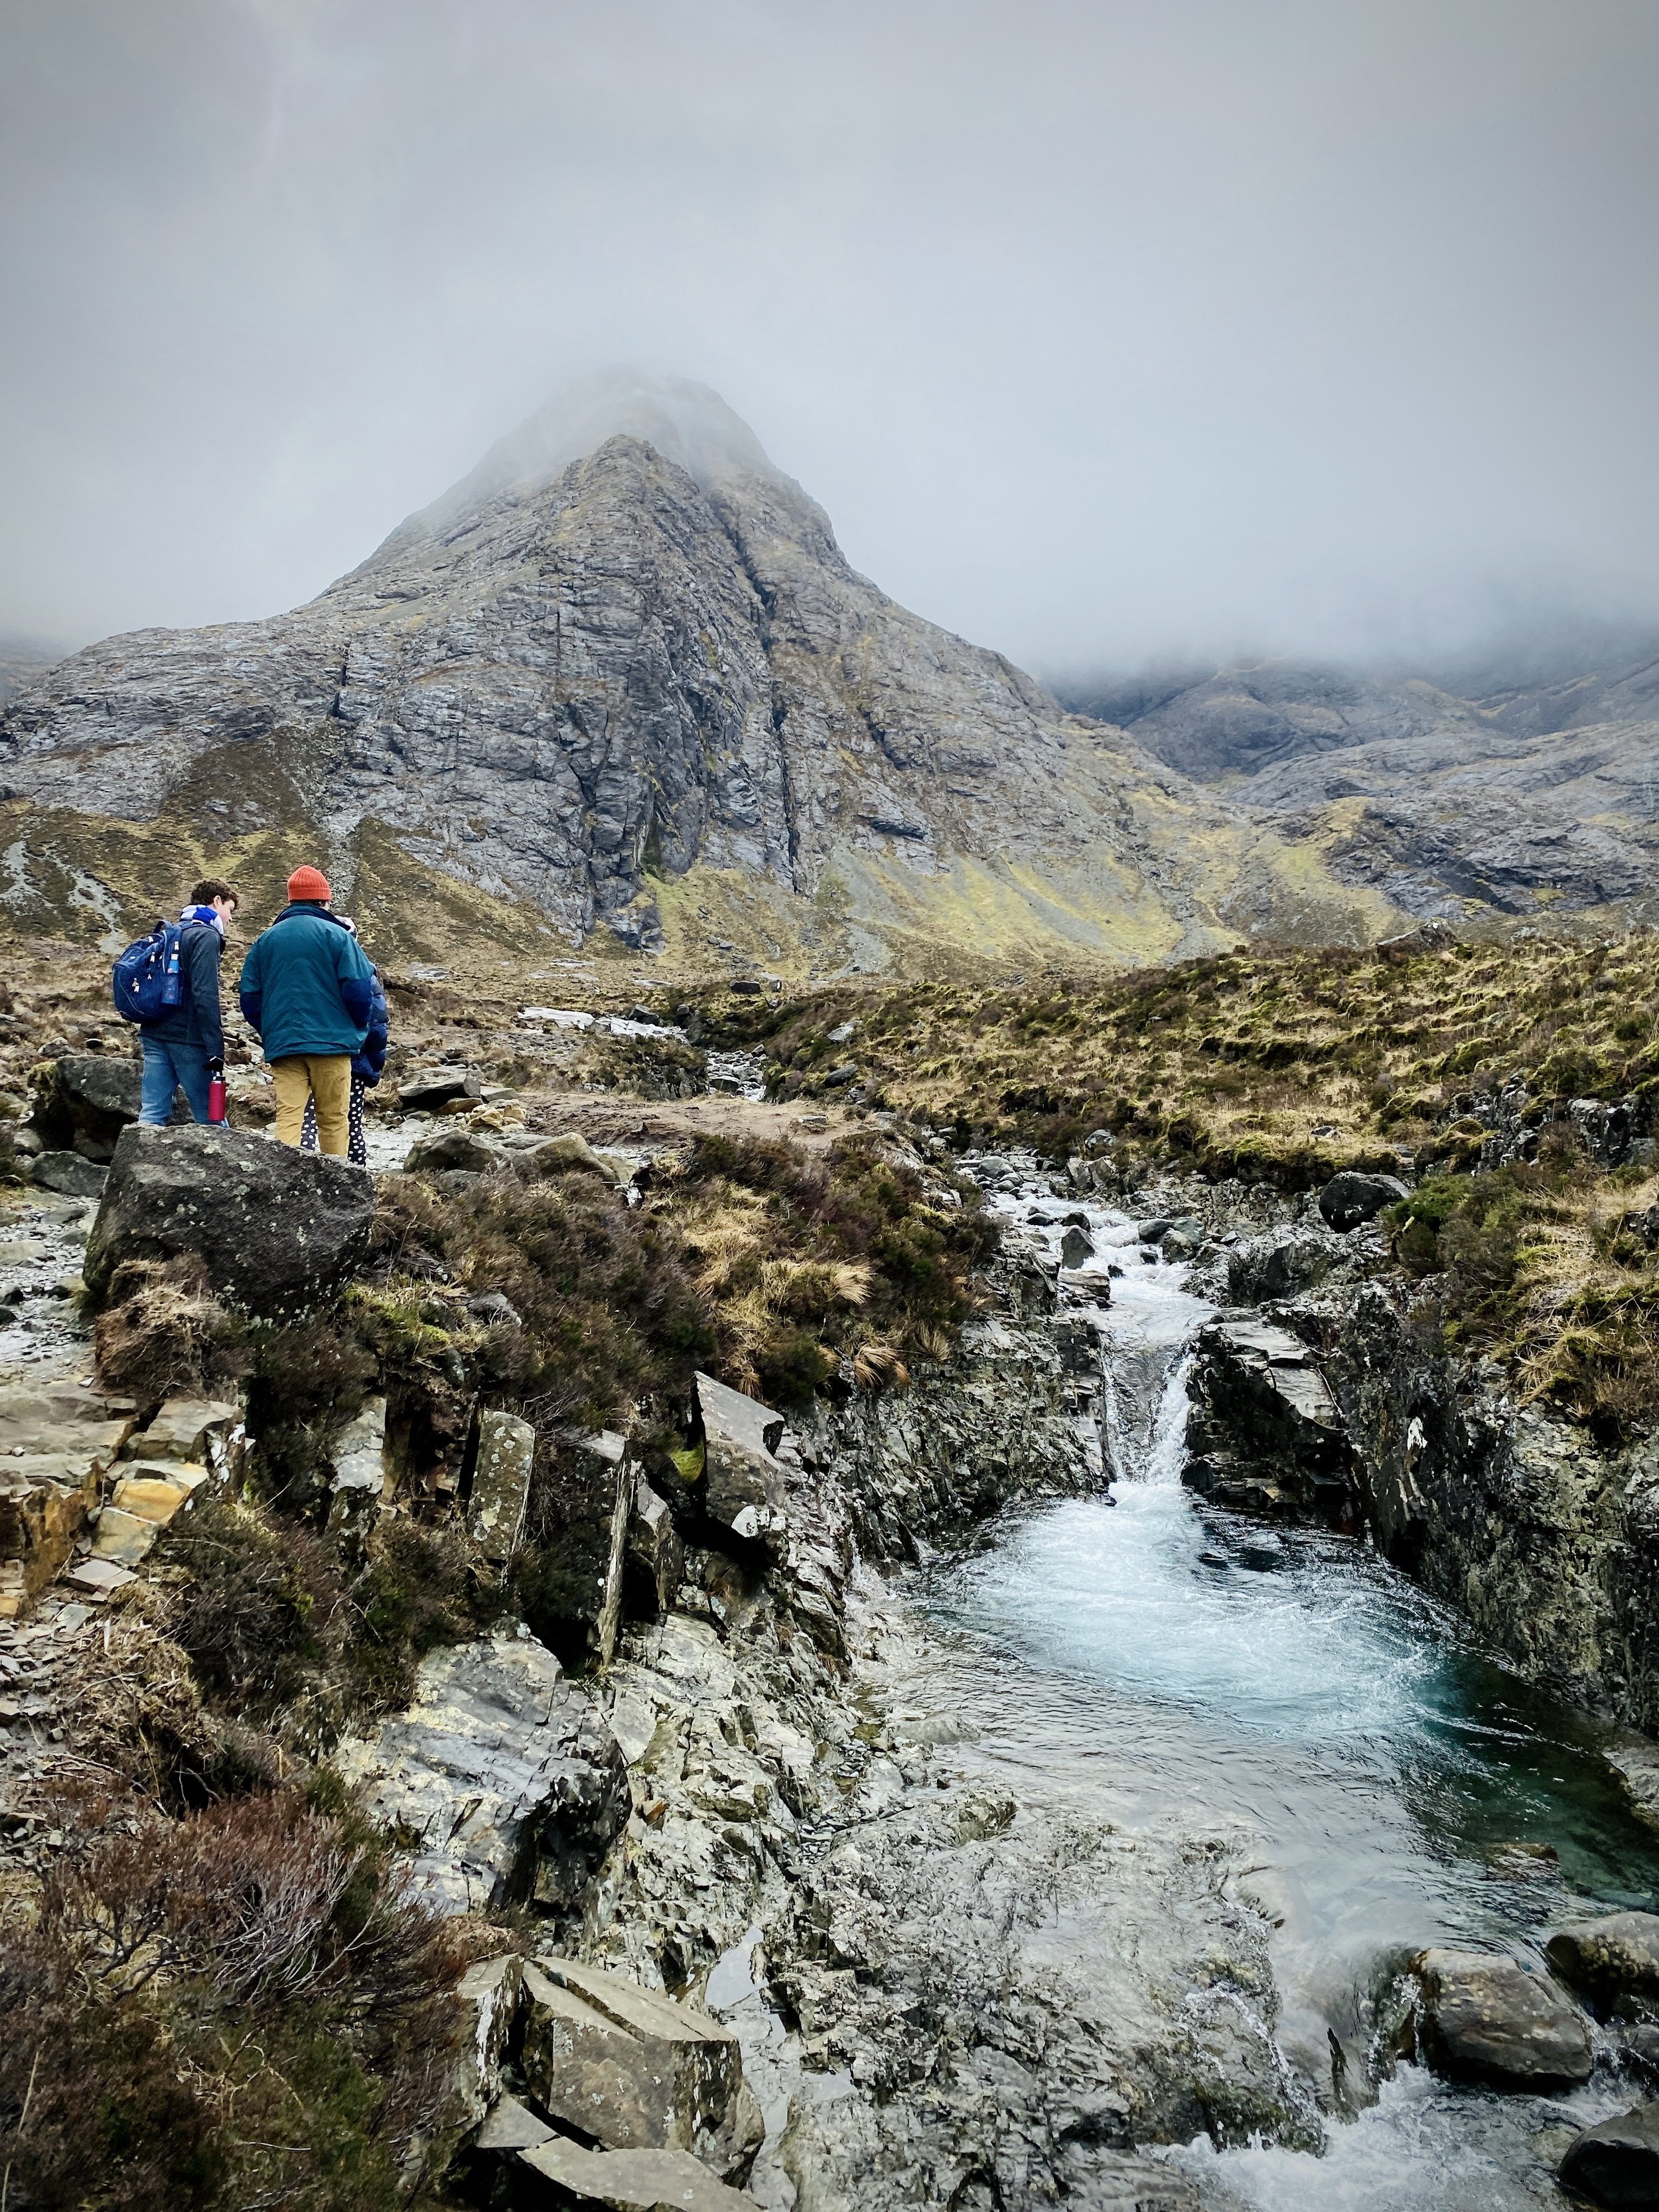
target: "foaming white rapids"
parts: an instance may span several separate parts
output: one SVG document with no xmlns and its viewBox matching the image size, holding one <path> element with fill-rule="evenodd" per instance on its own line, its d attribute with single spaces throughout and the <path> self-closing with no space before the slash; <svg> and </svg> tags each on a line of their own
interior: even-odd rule
<svg viewBox="0 0 1659 2212">
<path fill-rule="evenodd" d="M 1407 1951 L 1441 1939 L 1537 1951 L 1547 1929 L 1581 1905 L 1651 1905 L 1659 1888 L 1659 1853 L 1626 1809 L 1598 1750 L 1598 1724 L 1538 1697 L 1475 1651 L 1455 1620 L 1362 1544 L 1317 1532 L 1272 1528 L 1207 1509 L 1183 1489 L 1186 1346 L 1211 1309 L 1186 1288 L 1185 1268 L 1143 1260 L 1134 1223 L 1120 1213 L 1028 1192 L 995 1203 L 1056 1253 L 1069 1216 L 1084 1212 L 1095 1255 L 1061 1281 L 1069 1304 L 1095 1307 L 1105 1341 L 1107 1457 L 1116 1478 L 1110 1499 L 1065 1501 L 1010 1513 L 987 1547 L 927 1575 L 923 1604 L 939 1636 L 924 1693 L 969 1726 L 972 1762 L 995 1769 L 1027 1805 L 1081 1809 L 1121 1824 L 1197 1827 L 1229 1843 L 1238 1893 L 1270 1917 L 1286 2056 L 1330 2099 L 1333 2033 L 1362 2073 L 1373 2007 Z M 1506 2099 L 1447 2087 L 1407 2068 L 1358 2119 L 1330 2124 L 1326 2154 L 1195 2146 L 1173 2154 L 1217 2204 L 1291 2212 L 1498 2212 L 1553 2202 L 1560 2130 L 1630 2103 L 1633 2088 L 1607 2075 L 1570 2100 Z M 1516 1843 L 1553 1847 L 1558 1867 L 1504 1851 Z"/>
</svg>

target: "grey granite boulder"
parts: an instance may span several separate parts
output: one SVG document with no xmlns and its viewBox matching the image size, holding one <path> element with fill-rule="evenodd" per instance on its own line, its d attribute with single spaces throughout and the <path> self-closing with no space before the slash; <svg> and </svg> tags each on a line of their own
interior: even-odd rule
<svg viewBox="0 0 1659 2212">
<path fill-rule="evenodd" d="M 30 1171 L 33 1182 L 61 1195 L 85 1198 L 97 1197 L 102 1193 L 109 1170 L 74 1151 L 46 1151 L 33 1158 Z"/>
<path fill-rule="evenodd" d="M 417 1139 L 406 1157 L 404 1169 L 410 1174 L 456 1170 L 483 1173 L 500 1164 L 504 1156 L 501 1147 L 458 1121 Z"/>
<path fill-rule="evenodd" d="M 1508 1956 L 1430 1948 L 1413 1959 L 1412 1970 L 1418 1984 L 1417 2036 L 1420 2051 L 1433 2070 L 1453 2079 L 1479 2081 L 1501 2089 L 1538 2090 L 1587 2080 L 1592 2063 L 1590 2036 L 1584 2016 L 1552 1978 Z"/>
<path fill-rule="evenodd" d="M 522 1629 L 503 1628 L 492 1636 L 432 1653 L 422 1662 L 409 1709 L 382 1722 L 372 1736 L 349 1737 L 337 1748 L 333 1763 L 370 1818 L 386 1827 L 414 1854 L 415 1883 L 435 1910 L 454 1914 L 526 1899 L 567 1911 L 578 1905 L 600 1859 L 626 1820 L 629 1801 L 623 1755 L 609 1729 L 551 1652 Z"/>
<path fill-rule="evenodd" d="M 342 1158 L 311 1153 L 243 1133 L 194 1125 L 182 1127 L 131 1127 L 120 1139 L 87 1249 L 83 1274 L 94 1298 L 103 1296 L 118 1266 L 126 1260 L 168 1260 L 185 1253 L 201 1256 L 214 1291 L 258 1315 L 300 1310 L 331 1291 L 358 1267 L 368 1256 L 374 1205 L 371 1176 Z"/>
<path fill-rule="evenodd" d="M 1344 1234 L 1359 1227 L 1388 1206 L 1397 1204 L 1410 1195 L 1407 1185 L 1397 1177 L 1385 1174 L 1348 1170 L 1338 1173 L 1323 1187 L 1317 1200 L 1321 1214 L 1330 1227 Z"/>
<path fill-rule="evenodd" d="M 1611 2208 L 1651 2208 L 1659 2204 L 1659 2102 L 1648 2102 L 1596 2124 L 1581 2134 L 1563 2159 L 1558 2173 L 1565 2187 L 1594 2204 Z"/>
<path fill-rule="evenodd" d="M 622 1179 L 617 1164 L 599 1154 L 580 1133 L 565 1131 L 530 1149 L 526 1157 L 537 1173 L 545 1176 L 574 1169 L 595 1174 L 615 1184 Z"/>
</svg>

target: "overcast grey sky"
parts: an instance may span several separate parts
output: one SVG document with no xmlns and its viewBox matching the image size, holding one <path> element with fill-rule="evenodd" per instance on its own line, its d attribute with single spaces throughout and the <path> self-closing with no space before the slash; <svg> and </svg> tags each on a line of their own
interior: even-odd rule
<svg viewBox="0 0 1659 2212">
<path fill-rule="evenodd" d="M 706 379 L 829 510 L 853 562 L 918 611 L 1043 670 L 1248 647 L 1324 653 L 1426 647 L 1541 605 L 1659 617 L 1659 7 L 1651 0 L 0 0 L 0 628 L 67 636 L 271 612 L 320 590 L 567 379 L 613 362 Z"/>
</svg>

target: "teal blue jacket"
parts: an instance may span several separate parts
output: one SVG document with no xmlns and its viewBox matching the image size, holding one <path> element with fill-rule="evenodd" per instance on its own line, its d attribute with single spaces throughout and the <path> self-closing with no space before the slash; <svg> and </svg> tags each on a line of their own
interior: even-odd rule
<svg viewBox="0 0 1659 2212">
<path fill-rule="evenodd" d="M 261 1037 L 266 1062 L 301 1054 L 358 1054 L 365 1044 L 373 994 L 373 968 L 353 934 L 316 902 L 300 902 L 287 908 L 249 949 L 239 980 L 239 996 L 244 1015 Z"/>
</svg>

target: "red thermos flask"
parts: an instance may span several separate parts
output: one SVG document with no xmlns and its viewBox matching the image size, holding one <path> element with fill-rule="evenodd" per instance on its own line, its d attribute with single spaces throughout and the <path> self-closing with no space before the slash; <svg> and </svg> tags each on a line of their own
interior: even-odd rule
<svg viewBox="0 0 1659 2212">
<path fill-rule="evenodd" d="M 210 1124 L 223 1125 L 228 1120 L 228 1094 L 225 1079 L 222 1073 L 210 1076 L 208 1096 Z"/>
</svg>

